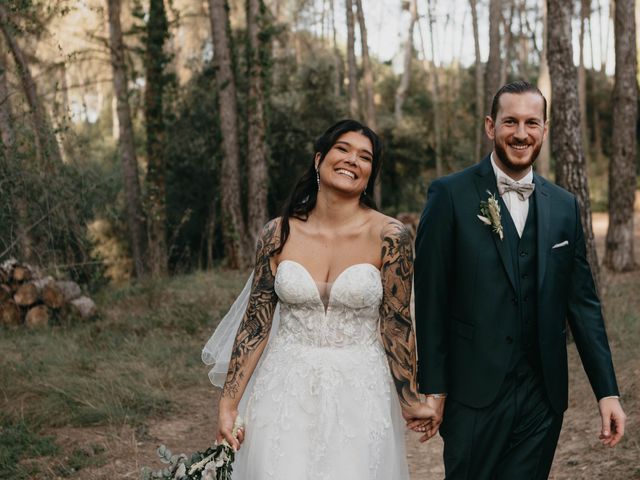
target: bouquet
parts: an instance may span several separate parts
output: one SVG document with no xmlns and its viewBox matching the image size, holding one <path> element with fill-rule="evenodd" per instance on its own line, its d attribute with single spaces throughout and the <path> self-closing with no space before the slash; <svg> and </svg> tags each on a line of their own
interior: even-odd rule
<svg viewBox="0 0 640 480">
<path fill-rule="evenodd" d="M 225 439 L 219 444 L 215 445 L 202 452 L 194 452 L 189 459 L 185 454 L 175 455 L 163 444 L 158 448 L 157 453 L 163 463 L 168 465 L 164 468 L 154 472 L 146 466 L 143 470 L 142 480 L 231 480 L 232 466 L 235 456 L 235 452 Z M 233 434 L 236 439 L 238 431 L 244 425 L 239 415 L 234 423 Z"/>
</svg>

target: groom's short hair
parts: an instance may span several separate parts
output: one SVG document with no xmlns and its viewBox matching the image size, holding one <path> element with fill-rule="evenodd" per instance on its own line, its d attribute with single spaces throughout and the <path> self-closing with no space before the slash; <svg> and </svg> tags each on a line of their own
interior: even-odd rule
<svg viewBox="0 0 640 480">
<path fill-rule="evenodd" d="M 495 121 L 499 110 L 499 100 L 502 95 L 506 93 L 514 94 L 533 93 L 540 95 L 544 102 L 544 112 L 543 116 L 545 123 L 547 119 L 547 100 L 538 87 L 524 80 L 520 80 L 502 86 L 495 95 L 492 102 L 490 117 Z"/>
</svg>

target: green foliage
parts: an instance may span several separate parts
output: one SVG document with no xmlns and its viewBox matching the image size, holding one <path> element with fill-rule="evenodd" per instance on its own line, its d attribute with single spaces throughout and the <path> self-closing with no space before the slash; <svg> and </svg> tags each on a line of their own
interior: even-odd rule
<svg viewBox="0 0 640 480">
<path fill-rule="evenodd" d="M 235 451 L 225 442 L 219 445 L 212 446 L 201 452 L 195 452 L 189 458 L 185 454 L 175 455 L 163 444 L 157 450 L 157 454 L 166 467 L 155 472 L 147 467 L 143 468 L 142 475 L 142 480 L 151 480 L 155 479 L 168 480 L 231 480 Z"/>
<path fill-rule="evenodd" d="M 218 110 L 213 68 L 210 63 L 201 73 L 195 76 L 183 89 L 175 104 L 175 115 L 168 119 L 167 134 L 167 217 L 170 240 L 169 244 L 171 260 L 175 270 L 187 269 L 202 264 L 206 257 L 202 247 L 206 242 L 206 227 L 211 211 L 211 206 L 219 204 L 219 194 L 218 181 L 221 152 Z M 222 255 L 222 245 L 218 243 L 218 255 Z"/>
<path fill-rule="evenodd" d="M 176 85 L 167 48 L 168 26 L 166 15 L 150 15 L 150 3 L 134 0 L 133 5 L 134 26 L 127 31 L 127 63 L 130 80 L 129 100 L 133 115 L 137 151 L 140 161 L 142 195 L 150 197 L 148 173 L 154 174 L 145 146 L 155 137 L 142 117 L 144 86 L 151 86 L 149 75 L 160 81 L 156 90 L 163 92 L 162 112 L 154 112 L 166 128 L 155 130 L 163 142 L 166 159 L 166 192 L 167 240 L 171 273 L 190 271 L 207 266 L 209 252 L 219 264 L 225 259 L 220 229 L 226 207 L 220 203 L 220 164 L 222 157 L 218 96 L 213 62 L 195 60 L 191 78 L 185 85 Z M 125 264 L 128 246 L 120 161 L 112 134 L 113 114 L 110 101 L 106 101 L 96 123 L 76 124 L 65 131 L 65 152 L 70 161 L 55 172 L 46 172 L 32 162 L 35 155 L 33 133 L 28 125 L 16 123 L 18 144 L 12 158 L 5 158 L 0 173 L 0 193 L 10 198 L 15 191 L 25 192 L 29 212 L 26 221 L 35 242 L 36 257 L 29 259 L 96 289 L 106 283 L 105 275 L 118 276 L 114 263 Z M 428 184 L 434 179 L 436 146 L 432 86 L 436 69 L 440 87 L 442 161 L 445 175 L 474 164 L 475 129 L 483 120 L 476 118 L 474 66 L 449 65 L 437 68 L 414 59 L 401 122 L 394 115 L 395 96 L 400 78 L 390 63 L 379 63 L 373 57 L 378 131 L 385 145 L 381 178 L 384 213 L 419 212 L 424 205 Z M 261 1 L 259 40 L 266 46 L 259 51 L 266 100 L 265 111 L 267 116 L 268 208 L 270 216 L 278 215 L 297 178 L 312 159 L 312 142 L 332 123 L 348 116 L 348 99 L 343 84 L 336 89 L 335 52 L 329 43 L 304 30 L 291 31 L 289 24 L 275 24 Z M 608 159 L 611 152 L 611 78 L 602 73 L 587 71 L 587 93 L 589 140 L 589 179 L 594 210 L 607 209 Z M 246 30 L 234 28 L 231 32 L 238 101 L 241 188 L 245 211 L 251 199 L 246 199 L 247 105 L 249 53 Z M 62 7 L 47 14 L 42 8 L 48 2 L 24 0 L 12 6 L 17 36 L 35 35 L 34 26 L 64 12 Z M 0 203 L 0 253 L 21 257 L 16 207 L 9 202 Z M 509 80 L 524 76 L 535 82 L 536 62 L 520 63 L 512 54 Z M 88 241 L 87 227 L 97 220 L 106 222 L 108 233 L 96 245 Z M 169 3 L 174 21 L 182 21 L 179 12 Z M 144 68 L 146 60 L 156 60 L 154 70 Z M 206 56 L 208 45 L 202 45 L 202 56 Z M 109 253 L 105 245 L 118 246 Z M 213 251 L 207 252 L 213 238 Z M 288 48 L 295 40 L 296 48 Z"/>
<path fill-rule="evenodd" d="M 100 267 L 92 263 L 87 253 L 89 246 L 85 227 L 98 211 L 111 208 L 115 204 L 119 187 L 119 171 L 108 158 L 78 156 L 50 170 L 32 161 L 35 156 L 31 130 L 27 125 L 16 125 L 17 145 L 8 156 L 2 150 L 2 164 L 7 167 L 0 169 L 0 190 L 4 198 L 22 201 L 26 206 L 22 219 L 16 210 L 16 203 L 5 201 L 0 206 L 0 251 L 6 257 L 14 256 L 33 263 L 46 266 L 58 275 L 69 276 L 82 283 L 92 284 Z M 27 229 L 32 242 L 33 252 L 30 256 L 22 251 L 20 239 L 17 235 L 19 221 Z M 78 136 L 79 141 L 84 140 L 82 131 Z"/>
<path fill-rule="evenodd" d="M 10 478 L 16 480 L 32 478 L 35 468 L 21 462 L 22 459 L 34 457 L 49 457 L 57 455 L 59 450 L 52 436 L 43 436 L 39 435 L 21 419 L 9 419 L 3 413 L 0 417 L 0 478 Z"/>
</svg>

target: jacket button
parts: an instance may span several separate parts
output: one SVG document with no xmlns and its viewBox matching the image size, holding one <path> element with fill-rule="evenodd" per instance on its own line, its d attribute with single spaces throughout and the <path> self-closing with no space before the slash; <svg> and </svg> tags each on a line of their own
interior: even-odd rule
<svg viewBox="0 0 640 480">
<path fill-rule="evenodd" d="M 505 340 L 506 340 L 507 344 L 512 344 L 513 342 L 513 338 L 511 336 L 507 336 Z"/>
<path fill-rule="evenodd" d="M 520 254 L 521 257 L 525 257 L 528 253 L 525 251 L 521 251 Z"/>
</svg>

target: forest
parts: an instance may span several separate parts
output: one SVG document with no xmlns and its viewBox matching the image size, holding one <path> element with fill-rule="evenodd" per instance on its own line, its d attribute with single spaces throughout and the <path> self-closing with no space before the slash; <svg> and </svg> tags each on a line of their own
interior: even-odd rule
<svg viewBox="0 0 640 480">
<path fill-rule="evenodd" d="M 636 79 L 637 47 L 631 36 L 637 11 L 632 0 L 616 10 L 613 3 L 594 1 L 548 3 L 528 0 L 373 2 L 369 17 L 362 1 L 199 2 L 190 0 L 128 2 L 17 0 L 1 5 L 2 47 L 1 67 L 2 197 L 9 199 L 0 205 L 0 254 L 59 270 L 92 286 L 153 274 L 163 275 L 223 265 L 234 268 L 250 264 L 257 233 L 268 219 L 278 215 L 294 181 L 310 159 L 313 140 L 338 118 L 360 118 L 384 139 L 384 165 L 376 197 L 383 211 L 391 215 L 422 210 L 429 181 L 476 163 L 492 148 L 483 132 L 483 119 L 497 88 L 509 80 L 525 79 L 538 85 L 551 101 L 550 139 L 537 162 L 537 171 L 580 195 L 586 218 L 591 210 L 616 212 L 605 260 L 618 271 L 629 268 L 631 244 L 612 239 L 628 237 L 637 173 Z M 382 59 L 368 46 L 392 41 L 396 49 Z M 568 152 L 561 139 L 570 137 L 575 145 Z M 381 30 L 391 37 L 371 40 Z M 393 18 L 395 28 L 380 25 Z"/>
<path fill-rule="evenodd" d="M 206 373 L 199 363 L 199 348 L 239 290 L 254 255 L 257 236 L 265 222 L 279 214 L 295 182 L 313 158 L 313 142 L 329 125 L 342 118 L 358 119 L 378 133 L 384 142 L 383 166 L 374 197 L 383 212 L 414 224 L 425 204 L 427 188 L 434 179 L 474 165 L 493 149 L 483 127 L 495 91 L 507 82 L 523 79 L 537 85 L 549 101 L 549 136 L 534 167 L 537 172 L 578 196 L 591 266 L 604 302 L 621 381 L 629 392 L 627 409 L 638 405 L 638 359 L 632 353 L 640 344 L 638 241 L 640 230 L 638 83 L 640 0 L 0 0 L 0 393 L 0 478 L 135 478 L 142 465 L 154 463 L 155 440 L 172 440 L 186 449 L 202 448 L 213 422 Z M 636 478 L 640 438 L 636 432 L 616 454 L 594 453 L 593 443 L 579 443 L 597 414 L 591 403 L 574 396 L 584 417 L 569 417 L 571 436 L 553 478 L 588 478 L 609 460 L 615 478 Z M 575 351 L 570 363 L 580 376 L 570 388 L 590 396 Z M 14 297 L 25 282 L 34 284 L 26 301 Z M 38 306 L 41 320 L 24 320 Z M 431 472 L 416 462 L 413 472 Z M 191 413 L 181 416 L 181 404 Z"/>
</svg>

